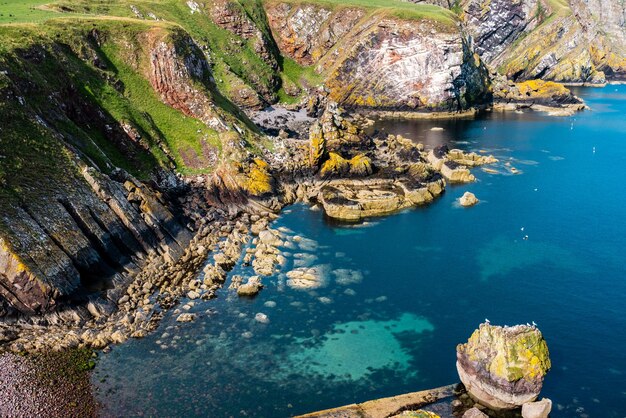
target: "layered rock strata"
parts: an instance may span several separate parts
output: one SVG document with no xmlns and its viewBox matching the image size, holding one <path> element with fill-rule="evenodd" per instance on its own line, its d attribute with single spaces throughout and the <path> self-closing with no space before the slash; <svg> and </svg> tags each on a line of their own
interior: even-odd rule
<svg viewBox="0 0 626 418">
<path fill-rule="evenodd" d="M 302 65 L 316 65 L 317 70 L 329 74 L 326 83 L 331 99 L 344 106 L 383 110 L 396 109 L 431 111 L 459 111 L 490 102 L 488 74 L 479 57 L 474 56 L 470 40 L 454 23 L 455 17 L 442 9 L 440 19 L 407 20 L 387 17 L 382 13 L 369 14 L 365 19 L 365 10 L 354 8 L 333 9 L 318 5 L 290 3 L 270 3 L 267 9 L 271 29 L 282 52 Z"/>
</svg>

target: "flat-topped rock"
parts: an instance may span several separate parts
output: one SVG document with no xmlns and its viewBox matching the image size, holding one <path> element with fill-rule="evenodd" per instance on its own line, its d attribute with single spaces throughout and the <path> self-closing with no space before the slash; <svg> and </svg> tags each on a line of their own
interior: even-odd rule
<svg viewBox="0 0 626 418">
<path fill-rule="evenodd" d="M 540 393 L 545 375 L 551 366 L 547 345 L 541 333 L 535 326 L 521 325 L 509 327 L 493 326 L 485 322 L 473 333 L 468 342 L 457 346 L 457 368 L 460 378 L 470 395 L 480 403 L 492 409 L 511 409 L 519 407 L 526 403 L 535 401 Z"/>
<path fill-rule="evenodd" d="M 445 183 L 442 178 L 429 183 L 421 184 L 408 181 L 395 181 L 390 179 L 373 181 L 345 180 L 334 182 L 322 188 L 318 198 L 328 216 L 336 219 L 348 221 L 357 221 L 368 217 L 383 216 L 399 210 L 429 202 L 442 193 L 445 187 Z"/>
</svg>

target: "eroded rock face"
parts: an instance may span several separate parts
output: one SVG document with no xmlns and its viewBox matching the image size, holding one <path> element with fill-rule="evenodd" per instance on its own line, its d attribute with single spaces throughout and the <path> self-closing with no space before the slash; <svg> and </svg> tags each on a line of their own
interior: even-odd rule
<svg viewBox="0 0 626 418">
<path fill-rule="evenodd" d="M 359 107 L 383 110 L 388 109 L 447 111 L 459 111 L 490 101 L 488 75 L 480 60 L 471 53 L 471 49 L 463 34 L 456 31 L 442 30 L 428 21 L 406 22 L 385 19 L 381 21 L 356 43 L 346 47 L 344 56 L 327 82 L 331 98 L 347 107 Z"/>
<path fill-rule="evenodd" d="M 342 8 L 338 11 L 334 12 L 328 9 L 310 4 L 299 5 L 287 3 L 278 3 L 267 6 L 267 13 L 269 22 L 279 47 L 282 52 L 302 65 L 314 65 L 344 36 L 353 29 L 354 25 L 366 14 L 364 10 L 352 8 Z"/>
<path fill-rule="evenodd" d="M 534 326 L 521 325 L 510 327 L 493 326 L 484 322 L 472 335 L 467 343 L 457 346 L 457 369 L 461 380 L 472 397 L 484 405 L 493 409 L 512 409 L 533 401 L 537 398 L 541 390 L 544 378 L 551 366 L 547 345 L 540 331 Z"/>
<path fill-rule="evenodd" d="M 204 122 L 210 127 L 219 131 L 224 131 L 228 129 L 226 122 L 221 117 L 211 99 L 208 89 L 200 89 L 194 85 L 194 81 L 200 85 L 212 83 L 212 76 L 206 60 L 191 38 L 182 34 L 174 42 L 170 41 L 170 34 L 154 30 L 146 35 L 146 41 L 149 42 L 150 66 L 148 77 L 154 89 L 165 103 L 189 116 L 194 117 Z"/>
<path fill-rule="evenodd" d="M 117 301 L 117 293 L 128 279 L 127 272 L 141 264 L 146 254 L 157 251 L 173 260 L 181 256 L 192 235 L 173 214 L 158 194 L 130 177 L 123 184 L 115 181 L 93 169 L 83 167 L 80 178 L 72 179 L 72 185 L 58 201 L 43 201 L 33 205 L 10 209 L 2 221 L 12 224 L 11 240 L 0 239 L 0 294 L 16 309 L 24 313 L 43 313 L 55 307 L 59 301 L 80 298 L 81 293 L 107 290 L 110 301 Z"/>
<path fill-rule="evenodd" d="M 260 30 L 259 25 L 250 18 L 240 3 L 230 0 L 215 0 L 209 3 L 211 8 L 210 14 L 213 21 L 219 26 L 246 40 L 253 40 L 255 53 L 259 55 L 271 68 L 278 69 L 278 63 L 273 50 L 272 51 L 273 42 L 264 32 Z"/>
<path fill-rule="evenodd" d="M 504 50 L 525 33 L 534 29 L 541 21 L 544 16 L 538 13 L 538 5 L 542 0 L 468 0 L 463 3 L 464 21 L 474 38 L 476 52 L 488 63 L 495 63 Z"/>
<path fill-rule="evenodd" d="M 310 4 L 279 3 L 268 6 L 267 13 L 272 31 L 279 47 L 284 54 L 304 65 L 316 65 L 319 71 L 326 70 L 330 75 L 326 83 L 331 99 L 346 107 L 386 109 L 458 111 L 490 101 L 489 77 L 479 57 L 474 55 L 468 38 L 454 23 L 454 16 L 442 10 L 442 14 L 450 20 L 446 23 L 427 20 L 411 21 L 386 17 L 384 13 L 376 13 L 364 19 L 364 13 L 361 9 L 344 8 L 332 9 Z"/>
</svg>

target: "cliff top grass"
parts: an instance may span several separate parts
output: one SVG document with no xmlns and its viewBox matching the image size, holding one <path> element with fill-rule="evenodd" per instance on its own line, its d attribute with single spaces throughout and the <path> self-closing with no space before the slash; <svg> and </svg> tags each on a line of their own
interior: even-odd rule
<svg viewBox="0 0 626 418">
<path fill-rule="evenodd" d="M 391 16 L 407 20 L 430 20 L 447 25 L 453 25 L 457 22 L 458 18 L 452 11 L 435 5 L 425 4 L 417 4 L 405 1 L 397 0 L 262 0 L 267 3 L 285 3 L 318 5 L 332 8 L 347 7 L 355 7 L 367 9 L 388 14 Z"/>
<path fill-rule="evenodd" d="M 44 21 L 52 17 L 55 17 L 59 13 L 40 7 L 49 1 L 42 0 L 0 0 L 0 24 L 23 23 L 35 23 Z"/>
</svg>

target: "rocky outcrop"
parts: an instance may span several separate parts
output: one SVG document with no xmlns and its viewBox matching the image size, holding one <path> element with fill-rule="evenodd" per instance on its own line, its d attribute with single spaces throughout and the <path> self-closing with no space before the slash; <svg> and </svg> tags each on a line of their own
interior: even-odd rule
<svg viewBox="0 0 626 418">
<path fill-rule="evenodd" d="M 316 171 L 321 168 L 320 173 L 323 177 L 334 176 L 366 176 L 372 174 L 373 170 L 371 160 L 363 155 L 356 155 L 350 160 L 344 159 L 339 153 L 342 148 L 346 148 L 367 146 L 369 142 L 360 127 L 345 116 L 344 110 L 339 108 L 337 104 L 331 101 L 327 105 L 321 117 L 309 129 L 309 164 Z"/>
<path fill-rule="evenodd" d="M 540 331 L 534 326 L 521 325 L 510 327 L 493 326 L 485 322 L 473 333 L 468 342 L 457 347 L 457 368 L 460 378 L 470 395 L 484 405 L 494 409 L 510 409 L 519 407 L 528 402 L 534 401 L 540 393 L 544 378 L 551 366 L 547 345 Z"/>
<path fill-rule="evenodd" d="M 445 182 L 439 179 L 426 184 L 379 179 L 369 180 L 340 180 L 332 182 L 322 189 L 318 198 L 329 217 L 345 221 L 358 221 L 364 218 L 387 215 L 402 209 L 431 202 L 445 190 Z"/>
<path fill-rule="evenodd" d="M 164 102 L 188 116 L 197 118 L 205 123 L 210 127 L 219 131 L 224 131 L 228 129 L 226 123 L 219 114 L 215 105 L 211 99 L 210 91 L 206 86 L 212 83 L 212 76 L 205 58 L 191 38 L 182 33 L 175 34 L 172 41 L 172 34 L 156 28 L 145 35 L 149 49 L 150 69 L 147 77 L 155 91 L 159 94 Z"/>
<path fill-rule="evenodd" d="M 333 48 L 344 36 L 350 32 L 359 21 L 366 14 L 365 10 L 349 7 L 334 11 L 324 7 L 320 7 L 313 4 L 294 4 L 286 3 L 271 3 L 265 8 L 274 37 L 282 53 L 293 59 L 302 65 L 314 65 Z"/>
<path fill-rule="evenodd" d="M 476 180 L 475 176 L 471 173 L 468 167 L 474 167 L 487 164 L 492 164 L 498 161 L 492 156 L 484 156 L 473 153 L 466 154 L 460 150 L 455 149 L 451 150 L 445 145 L 434 148 L 428 153 L 427 158 L 428 162 L 446 178 L 453 183 L 470 183 Z"/>
<path fill-rule="evenodd" d="M 468 207 L 473 206 L 479 203 L 478 199 L 473 193 L 469 192 L 465 192 L 461 198 L 459 200 L 459 204 L 464 207 Z"/>
<path fill-rule="evenodd" d="M 511 110 L 522 108 L 531 108 L 539 110 L 547 110 L 552 113 L 561 112 L 564 114 L 571 114 L 581 110 L 585 109 L 585 105 L 581 99 L 571 93 L 571 91 L 561 84 L 555 82 L 539 80 L 530 80 L 518 83 L 506 80 L 504 77 L 498 76 L 494 85 L 494 108 L 498 109 Z"/>
<path fill-rule="evenodd" d="M 327 160 L 323 164 L 320 171 L 320 176 L 324 178 L 335 177 L 365 177 L 371 175 L 373 172 L 372 162 L 369 158 L 361 154 L 359 154 L 350 159 L 346 159 L 337 153 L 331 152 Z"/>
<path fill-rule="evenodd" d="M 239 296 L 250 297 L 256 296 L 260 291 L 263 287 L 261 280 L 258 276 L 254 276 L 249 278 L 245 284 L 241 284 L 237 289 L 237 293 Z"/>
</svg>

